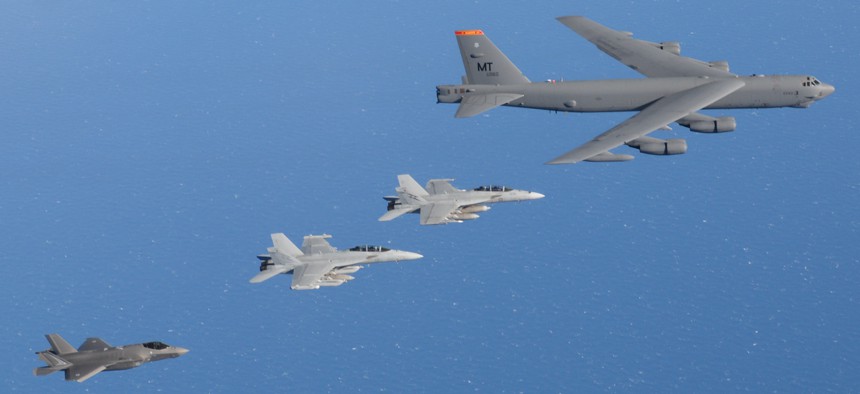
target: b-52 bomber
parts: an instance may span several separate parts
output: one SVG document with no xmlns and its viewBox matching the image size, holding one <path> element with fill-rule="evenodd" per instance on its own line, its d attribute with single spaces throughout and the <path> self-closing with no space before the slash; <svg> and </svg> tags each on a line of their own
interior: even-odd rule
<svg viewBox="0 0 860 394">
<path fill-rule="evenodd" d="M 453 187 L 450 182 L 454 179 L 431 179 L 424 189 L 408 174 L 398 175 L 399 187 L 395 189 L 399 196 L 387 196 L 383 198 L 388 201 L 388 212 L 377 220 L 382 221 L 389 221 L 408 213 L 420 213 L 420 225 L 427 225 L 444 224 L 479 218 L 478 212 L 483 212 L 491 209 L 484 204 L 541 199 L 543 194 L 510 188 L 503 186 L 483 186 L 470 190 L 464 190 Z"/>
<path fill-rule="evenodd" d="M 556 19 L 595 45 L 599 49 L 648 78 L 583 81 L 563 81 L 532 82 L 479 30 L 455 31 L 466 73 L 461 85 L 437 85 L 437 102 L 442 103 L 459 103 L 456 118 L 470 117 L 499 106 L 507 106 L 570 112 L 598 112 L 639 111 L 635 115 L 577 148 L 551 160 L 546 164 L 568 164 L 582 161 L 603 162 L 626 161 L 634 159 L 632 155 L 611 153 L 610 149 L 626 144 L 646 154 L 659 155 L 683 154 L 688 150 L 684 139 L 659 139 L 646 135 L 656 130 L 669 128 L 669 124 L 675 122 L 695 132 L 714 133 L 733 131 L 737 126 L 734 117 L 713 117 L 697 112 L 703 109 L 769 108 L 784 107 L 806 108 L 833 93 L 835 88 L 809 75 L 757 75 L 742 77 L 730 72 L 726 61 L 705 62 L 681 56 L 679 42 L 650 42 L 632 38 L 632 33 L 614 30 L 581 16 L 565 16 Z"/>
<path fill-rule="evenodd" d="M 259 283 L 281 274 L 292 274 L 291 289 L 296 290 L 310 290 L 341 285 L 355 278 L 350 275 L 361 269 L 363 264 L 411 260 L 422 258 L 421 254 L 406 251 L 394 250 L 379 246 L 361 245 L 340 252 L 326 241 L 332 235 L 305 235 L 301 250 L 282 233 L 271 234 L 274 247 L 268 248 L 268 253 L 256 256 L 261 260 L 260 272 L 249 281 L 253 283 Z"/>
<path fill-rule="evenodd" d="M 51 346 L 50 350 L 37 352 L 39 358 L 46 362 L 48 366 L 36 368 L 33 373 L 37 376 L 43 376 L 59 371 L 64 371 L 66 381 L 73 380 L 81 383 L 102 371 L 124 370 L 137 367 L 148 362 L 178 357 L 187 353 L 187 349 L 170 346 L 161 342 L 151 342 L 114 347 L 99 338 L 87 338 L 78 349 L 74 348 L 58 334 L 48 334 L 46 337 Z"/>
</svg>

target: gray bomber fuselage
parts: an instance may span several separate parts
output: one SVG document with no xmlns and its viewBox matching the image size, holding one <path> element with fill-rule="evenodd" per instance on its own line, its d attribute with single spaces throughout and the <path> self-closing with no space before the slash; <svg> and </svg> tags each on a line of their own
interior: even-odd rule
<svg viewBox="0 0 860 394">
<path fill-rule="evenodd" d="M 711 77 L 674 77 L 669 78 L 619 79 L 584 81 L 554 81 L 507 85 L 441 85 L 437 87 L 437 100 L 441 103 L 460 103 L 464 94 L 510 93 L 524 96 L 504 105 L 508 106 L 568 112 L 608 112 L 637 111 L 665 96 L 693 88 L 714 81 Z M 762 76 L 736 77 L 745 83 L 742 88 L 706 107 L 712 109 L 797 107 L 804 108 L 833 92 L 832 86 L 826 84 L 803 86 L 812 76 L 802 75 L 770 75 Z"/>
</svg>

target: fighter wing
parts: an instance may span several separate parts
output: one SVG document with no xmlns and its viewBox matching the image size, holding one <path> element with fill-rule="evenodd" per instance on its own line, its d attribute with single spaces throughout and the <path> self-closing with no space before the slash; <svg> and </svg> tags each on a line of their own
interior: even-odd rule
<svg viewBox="0 0 860 394">
<path fill-rule="evenodd" d="M 473 94 L 464 96 L 455 115 L 456 118 L 464 118 L 473 116 L 502 105 L 507 104 L 524 96 L 520 94 L 496 93 L 490 94 Z"/>
<path fill-rule="evenodd" d="M 634 116 L 585 144 L 547 163 L 548 164 L 570 164 L 590 159 L 598 161 L 607 156 L 613 156 L 608 150 L 634 140 L 668 124 L 683 118 L 719 100 L 744 86 L 744 82 L 738 79 L 722 79 L 666 96 L 656 101 Z"/>
<path fill-rule="evenodd" d="M 104 365 L 79 365 L 75 364 L 65 370 L 65 380 L 74 380 L 78 382 L 82 382 L 103 371 L 108 367 Z"/>
<path fill-rule="evenodd" d="M 296 267 L 293 271 L 293 276 L 291 288 L 297 290 L 307 290 L 319 288 L 319 283 L 323 276 L 335 268 L 336 264 L 328 262 L 323 263 L 309 264 L 303 264 Z"/>
<path fill-rule="evenodd" d="M 336 249 L 330 245 L 326 239 L 331 238 L 332 235 L 324 234 L 322 235 L 313 235 L 305 236 L 302 246 L 302 252 L 307 255 L 332 253 L 336 252 Z"/>
<path fill-rule="evenodd" d="M 676 77 L 691 76 L 728 77 L 737 76 L 728 71 L 728 66 L 724 62 L 710 63 L 687 57 L 665 50 L 663 44 L 649 42 L 632 38 L 631 34 L 614 30 L 581 16 L 568 16 L 556 18 L 562 23 L 595 45 L 602 51 L 636 71 L 648 77 Z"/>
<path fill-rule="evenodd" d="M 420 217 L 420 225 L 427 225 L 444 224 L 452 221 L 448 218 L 455 210 L 461 206 L 459 203 L 453 202 L 441 202 L 437 203 L 432 203 L 421 206 Z"/>
<path fill-rule="evenodd" d="M 113 347 L 107 343 L 99 338 L 91 338 L 86 339 L 82 345 L 78 349 L 78 351 L 103 350 Z"/>
<path fill-rule="evenodd" d="M 410 213 L 420 208 L 416 206 L 401 208 L 396 208 L 388 211 L 377 220 L 379 221 L 390 221 L 405 214 Z"/>
</svg>

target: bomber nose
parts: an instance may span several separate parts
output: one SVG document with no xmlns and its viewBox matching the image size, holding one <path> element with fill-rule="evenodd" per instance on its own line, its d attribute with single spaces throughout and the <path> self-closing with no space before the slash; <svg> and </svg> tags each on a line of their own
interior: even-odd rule
<svg viewBox="0 0 860 394">
<path fill-rule="evenodd" d="M 832 85 L 824 83 L 820 86 L 820 88 L 819 99 L 824 98 L 834 93 L 836 88 Z"/>
</svg>

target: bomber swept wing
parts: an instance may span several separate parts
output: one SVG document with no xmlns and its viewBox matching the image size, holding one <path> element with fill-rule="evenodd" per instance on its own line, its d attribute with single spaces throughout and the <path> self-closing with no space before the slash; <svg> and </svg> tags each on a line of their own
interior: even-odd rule
<svg viewBox="0 0 860 394">
<path fill-rule="evenodd" d="M 724 62 L 705 62 L 688 57 L 680 56 L 680 45 L 676 42 L 669 42 L 655 43 L 632 38 L 632 34 L 611 29 L 582 16 L 566 16 L 557 18 L 562 23 L 595 45 L 602 51 L 634 70 L 648 77 L 706 77 L 725 78 L 737 76 L 728 71 L 728 65 Z"/>
<path fill-rule="evenodd" d="M 570 164 L 594 158 L 599 161 L 607 157 L 618 156 L 610 154 L 608 150 L 624 144 L 628 144 L 643 136 L 668 124 L 684 118 L 739 89 L 744 86 L 744 82 L 738 79 L 723 79 L 663 97 L 641 111 L 636 115 L 585 144 L 567 153 L 548 162 L 547 164 Z M 657 143 L 668 144 L 663 140 L 652 139 Z"/>
</svg>

